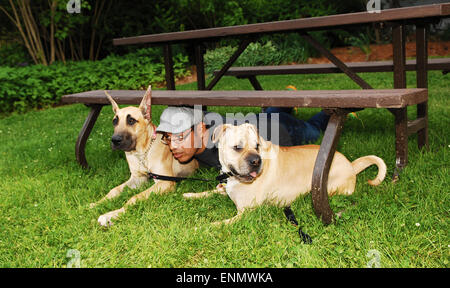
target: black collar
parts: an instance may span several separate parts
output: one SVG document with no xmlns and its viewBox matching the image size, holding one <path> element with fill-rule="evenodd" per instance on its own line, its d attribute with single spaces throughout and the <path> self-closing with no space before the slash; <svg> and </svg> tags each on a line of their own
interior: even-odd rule
<svg viewBox="0 0 450 288">
<path fill-rule="evenodd" d="M 225 182 L 225 180 L 234 175 L 231 173 L 224 173 L 219 175 L 213 179 L 198 178 L 188 177 L 178 177 L 161 175 L 150 172 L 147 173 L 149 174 L 147 174 L 149 178 L 167 181 L 170 181 L 179 182 L 183 180 L 203 181 L 206 182 L 218 181 L 221 183 Z"/>
</svg>

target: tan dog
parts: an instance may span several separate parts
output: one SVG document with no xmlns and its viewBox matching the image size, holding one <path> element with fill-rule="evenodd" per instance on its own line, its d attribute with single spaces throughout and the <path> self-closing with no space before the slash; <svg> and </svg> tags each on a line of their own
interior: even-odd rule
<svg viewBox="0 0 450 288">
<path fill-rule="evenodd" d="M 151 121 L 151 87 L 150 85 L 142 100 L 139 107 L 128 107 L 120 109 L 117 104 L 105 90 L 105 92 L 112 106 L 115 115 L 113 119 L 114 133 L 111 139 L 111 145 L 113 149 L 119 149 L 125 152 L 131 175 L 128 181 L 114 188 L 103 198 L 97 202 L 90 205 L 91 208 L 106 200 L 118 197 L 125 187 L 136 189 L 148 181 L 147 173 L 150 172 L 157 174 L 169 176 L 177 176 L 181 177 L 190 175 L 198 168 L 198 164 L 196 160 L 191 161 L 183 165 L 174 158 L 168 146 L 161 142 L 161 134 L 157 134 L 155 125 Z M 173 190 L 176 182 L 155 180 L 155 184 L 148 189 L 132 197 L 122 208 L 107 213 L 98 217 L 98 223 L 103 226 L 108 226 L 112 224 L 112 219 L 117 218 L 120 214 L 125 212 L 128 206 L 133 205 L 138 200 L 147 199 L 151 193 L 165 193 Z"/>
<path fill-rule="evenodd" d="M 238 219 L 245 209 L 252 208 L 267 203 L 282 207 L 289 206 L 299 195 L 303 195 L 311 191 L 313 169 L 320 146 L 316 145 L 281 147 L 263 139 L 258 133 L 255 127 L 249 123 L 238 126 L 227 124 L 215 128 L 213 141 L 218 142 L 219 158 L 223 172 L 235 175 L 228 179 L 225 190 L 236 206 L 238 213 L 235 217 L 218 223 L 230 223 Z M 376 156 L 365 156 L 350 162 L 343 154 L 336 152 L 332 162 L 328 178 L 328 195 L 340 194 L 349 195 L 354 192 L 357 174 L 368 167 L 374 164 L 378 166 L 378 174 L 375 179 L 368 181 L 370 185 L 379 185 L 383 180 L 386 173 L 386 166 L 383 160 Z M 184 193 L 185 198 L 196 198 L 209 196 L 213 193 L 224 193 L 222 189 L 198 193 Z"/>
</svg>

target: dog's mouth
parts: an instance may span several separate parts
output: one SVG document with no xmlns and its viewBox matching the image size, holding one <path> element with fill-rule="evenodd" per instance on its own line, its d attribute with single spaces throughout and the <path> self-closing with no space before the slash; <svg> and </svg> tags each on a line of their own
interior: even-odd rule
<svg viewBox="0 0 450 288">
<path fill-rule="evenodd" d="M 122 145 L 118 146 L 112 144 L 111 146 L 112 150 L 119 150 L 123 151 L 128 152 L 135 150 L 134 147 L 130 146 L 131 145 L 126 146 Z"/>
<path fill-rule="evenodd" d="M 236 169 L 231 165 L 230 164 L 229 168 L 234 177 L 235 177 L 241 182 L 247 182 L 245 183 L 253 182 L 257 177 L 259 173 L 259 171 L 251 171 L 248 173 L 244 174 L 238 173 Z"/>
<path fill-rule="evenodd" d="M 123 148 L 113 148 L 113 150 L 120 150 L 126 152 L 130 152 L 136 150 L 133 148 L 129 147 L 125 147 Z"/>
<path fill-rule="evenodd" d="M 241 182 L 253 182 L 257 176 L 257 172 L 254 171 L 250 173 L 245 175 L 239 175 L 238 179 L 239 178 Z"/>
<path fill-rule="evenodd" d="M 136 149 L 136 140 L 133 136 L 128 133 L 115 133 L 111 138 L 111 148 L 114 150 L 121 150 L 127 152 L 128 152 L 132 151 Z"/>
</svg>

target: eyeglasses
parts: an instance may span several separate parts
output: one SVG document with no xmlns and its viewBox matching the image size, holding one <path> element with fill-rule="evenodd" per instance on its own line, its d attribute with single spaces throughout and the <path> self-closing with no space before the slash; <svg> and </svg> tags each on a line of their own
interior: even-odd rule
<svg viewBox="0 0 450 288">
<path fill-rule="evenodd" d="M 185 132 L 183 132 L 176 134 L 170 135 L 167 133 L 166 133 L 162 136 L 161 140 L 163 144 L 168 145 L 172 142 L 176 143 L 177 144 L 181 144 L 190 134 L 193 130 L 193 128 L 192 126 L 186 134 L 182 134 Z"/>
</svg>

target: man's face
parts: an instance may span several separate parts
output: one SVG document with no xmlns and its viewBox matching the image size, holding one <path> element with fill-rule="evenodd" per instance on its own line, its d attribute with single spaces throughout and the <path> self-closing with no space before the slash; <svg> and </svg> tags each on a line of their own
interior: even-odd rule
<svg viewBox="0 0 450 288">
<path fill-rule="evenodd" d="M 191 127 L 191 128 L 182 132 L 177 134 L 167 133 L 164 134 L 163 139 L 164 143 L 168 145 L 173 155 L 179 162 L 184 163 L 190 161 L 198 150 L 198 148 L 195 148 L 194 142 L 195 138 L 200 138 L 200 135 L 196 135 L 196 137 L 194 137 L 195 132 L 195 127 Z"/>
</svg>

